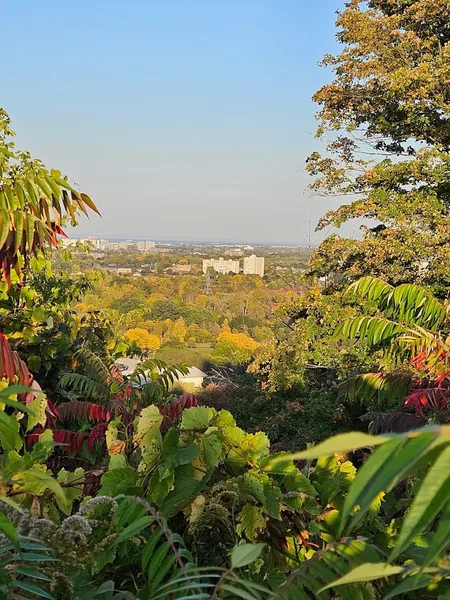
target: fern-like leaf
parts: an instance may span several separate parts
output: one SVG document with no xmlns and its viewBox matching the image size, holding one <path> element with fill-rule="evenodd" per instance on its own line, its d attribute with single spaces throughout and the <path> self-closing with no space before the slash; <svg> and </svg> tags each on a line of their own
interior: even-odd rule
<svg viewBox="0 0 450 600">
<path fill-rule="evenodd" d="M 61 420 L 84 419 L 90 419 L 98 423 L 105 423 L 109 422 L 111 415 L 110 411 L 102 406 L 94 403 L 88 402 L 69 402 L 58 405 L 58 412 Z"/>
<path fill-rule="evenodd" d="M 360 279 L 348 288 L 347 293 L 356 295 L 377 303 L 382 312 L 389 312 L 390 316 L 408 326 L 414 325 L 424 327 L 433 331 L 438 330 L 447 320 L 448 316 L 445 308 L 426 288 L 412 284 L 403 284 L 394 288 L 379 278 L 367 276 Z"/>
<path fill-rule="evenodd" d="M 108 391 L 97 381 L 90 378 L 89 376 L 77 373 L 64 373 L 60 379 L 60 386 L 65 390 L 73 392 L 78 395 L 86 397 L 98 397 L 104 399 L 108 397 Z"/>
</svg>

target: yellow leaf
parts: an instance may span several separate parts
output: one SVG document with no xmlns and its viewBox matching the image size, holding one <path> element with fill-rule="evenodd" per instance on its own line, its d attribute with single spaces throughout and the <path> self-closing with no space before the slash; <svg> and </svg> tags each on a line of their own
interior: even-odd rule
<svg viewBox="0 0 450 600">
<path fill-rule="evenodd" d="M 114 440 L 109 444 L 108 451 L 110 456 L 118 454 L 124 454 L 126 445 L 125 441 L 118 440 Z"/>
</svg>

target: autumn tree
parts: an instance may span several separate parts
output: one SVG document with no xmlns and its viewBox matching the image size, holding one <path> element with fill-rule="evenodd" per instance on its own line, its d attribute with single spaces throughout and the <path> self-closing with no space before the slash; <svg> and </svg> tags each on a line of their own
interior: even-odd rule
<svg viewBox="0 0 450 600">
<path fill-rule="evenodd" d="M 160 339 L 155 335 L 150 333 L 144 329 L 140 328 L 134 328 L 126 331 L 124 335 L 127 341 L 134 342 L 140 350 L 153 352 L 160 348 Z"/>
<path fill-rule="evenodd" d="M 391 283 L 418 282 L 429 284 L 442 293 L 450 284 L 450 230 L 449 211 L 450 189 L 450 3 L 446 0 L 351 0 L 337 19 L 337 39 L 344 47 L 338 56 L 326 55 L 322 64 L 333 70 L 334 80 L 315 93 L 314 100 L 320 105 L 318 137 L 327 142 L 325 154 L 313 153 L 307 161 L 307 169 L 316 178 L 310 188 L 317 194 L 347 196 L 350 202 L 326 213 L 317 228 L 338 227 L 353 219 L 363 219 L 362 236 L 358 241 L 332 234 L 315 252 L 312 262 L 312 272 L 320 277 L 332 273 L 348 282 L 365 274 L 380 276 Z"/>
<path fill-rule="evenodd" d="M 180 343 L 184 342 L 187 330 L 185 322 L 183 318 L 178 318 L 175 322 L 171 322 L 165 335 L 165 339 L 174 341 Z"/>
<path fill-rule="evenodd" d="M 219 335 L 211 357 L 220 362 L 233 364 L 237 365 L 249 362 L 251 360 L 259 346 L 258 343 L 245 333 L 233 333 L 228 330 L 224 330 Z"/>
</svg>

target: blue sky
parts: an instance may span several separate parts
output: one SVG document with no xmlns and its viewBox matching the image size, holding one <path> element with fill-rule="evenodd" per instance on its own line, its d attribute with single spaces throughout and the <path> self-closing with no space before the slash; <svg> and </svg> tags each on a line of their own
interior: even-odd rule
<svg viewBox="0 0 450 600">
<path fill-rule="evenodd" d="M 343 0 L 155 0 L 105 1 L 3 0 L 2 46 L 8 50 L 3 60 L 0 104 L 9 112 L 18 135 L 16 143 L 51 166 L 62 170 L 96 201 L 104 217 L 81 223 L 76 235 L 94 234 L 103 236 L 305 243 L 310 219 L 313 225 L 325 210 L 336 205 L 336 200 L 313 198 L 303 192 L 309 180 L 303 170 L 305 157 L 318 145 L 313 136 L 315 107 L 309 98 L 331 75 L 316 65 L 324 53 L 336 51 L 334 23 L 336 8 L 342 8 Z"/>
</svg>

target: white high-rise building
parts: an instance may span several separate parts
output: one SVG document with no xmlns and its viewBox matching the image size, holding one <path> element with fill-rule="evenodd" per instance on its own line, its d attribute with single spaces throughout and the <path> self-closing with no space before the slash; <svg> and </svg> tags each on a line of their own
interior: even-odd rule
<svg viewBox="0 0 450 600">
<path fill-rule="evenodd" d="M 222 256 L 218 259 L 207 259 L 203 260 L 203 272 L 206 273 L 208 268 L 212 267 L 216 272 L 220 273 L 225 274 L 230 272 L 238 274 L 240 269 L 239 260 L 225 260 Z"/>
<path fill-rule="evenodd" d="M 253 255 L 244 258 L 243 274 L 251 274 L 258 275 L 262 277 L 264 276 L 265 261 L 264 257 L 259 257 L 253 254 Z"/>
<path fill-rule="evenodd" d="M 90 243 L 91 242 L 95 249 L 100 250 L 104 250 L 108 249 L 109 244 L 108 240 L 101 238 L 102 239 L 93 238 L 89 238 Z"/>
<path fill-rule="evenodd" d="M 136 245 L 138 251 L 143 251 L 145 252 L 153 250 L 155 247 L 155 243 L 151 241 L 138 241 Z"/>
</svg>

